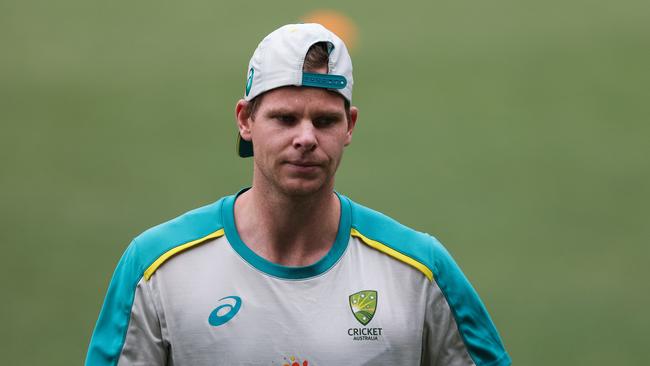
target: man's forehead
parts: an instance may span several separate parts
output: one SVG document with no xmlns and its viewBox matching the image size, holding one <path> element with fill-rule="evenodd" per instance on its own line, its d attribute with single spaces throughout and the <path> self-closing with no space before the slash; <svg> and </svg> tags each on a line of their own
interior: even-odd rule
<svg viewBox="0 0 650 366">
<path fill-rule="evenodd" d="M 339 109 L 344 110 L 345 106 L 345 99 L 339 93 L 318 88 L 292 86 L 288 86 L 275 89 L 264 93 L 260 107 L 264 109 L 297 108 L 303 108 L 308 104 L 312 107 L 319 107 L 325 109 Z"/>
</svg>

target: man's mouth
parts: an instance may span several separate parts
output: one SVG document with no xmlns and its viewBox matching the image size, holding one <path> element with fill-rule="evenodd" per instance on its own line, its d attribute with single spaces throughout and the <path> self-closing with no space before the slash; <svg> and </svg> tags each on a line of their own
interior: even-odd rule
<svg viewBox="0 0 650 366">
<path fill-rule="evenodd" d="M 313 167 L 320 166 L 321 164 L 317 162 L 311 161 L 288 161 L 287 163 L 291 165 L 293 165 L 301 167 Z"/>
<path fill-rule="evenodd" d="M 306 173 L 314 172 L 322 166 L 318 162 L 306 161 L 288 161 L 287 164 L 289 168 L 295 171 Z"/>
</svg>

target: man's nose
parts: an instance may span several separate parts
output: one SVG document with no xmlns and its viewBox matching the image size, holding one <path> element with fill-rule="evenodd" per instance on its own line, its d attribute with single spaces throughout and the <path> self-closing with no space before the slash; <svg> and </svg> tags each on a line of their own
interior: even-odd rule
<svg viewBox="0 0 650 366">
<path fill-rule="evenodd" d="M 311 121 L 307 120 L 303 120 L 296 126 L 297 130 L 294 139 L 293 144 L 294 148 L 304 151 L 312 151 L 317 147 L 318 143 L 316 136 L 316 132 L 314 127 Z"/>
</svg>

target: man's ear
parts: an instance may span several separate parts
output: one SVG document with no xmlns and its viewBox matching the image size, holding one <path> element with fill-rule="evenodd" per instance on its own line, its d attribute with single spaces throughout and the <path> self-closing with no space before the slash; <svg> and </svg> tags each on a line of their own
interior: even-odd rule
<svg viewBox="0 0 650 366">
<path fill-rule="evenodd" d="M 243 99 L 241 99 L 237 102 L 235 111 L 237 124 L 240 136 L 247 141 L 251 141 L 251 130 L 250 126 L 252 121 L 248 112 L 248 106 L 249 102 Z"/>
<path fill-rule="evenodd" d="M 356 125 L 357 120 L 358 116 L 358 108 L 354 106 L 350 106 L 350 114 L 349 116 L 347 134 L 345 142 L 345 146 L 349 145 L 351 143 L 353 131 Z"/>
</svg>

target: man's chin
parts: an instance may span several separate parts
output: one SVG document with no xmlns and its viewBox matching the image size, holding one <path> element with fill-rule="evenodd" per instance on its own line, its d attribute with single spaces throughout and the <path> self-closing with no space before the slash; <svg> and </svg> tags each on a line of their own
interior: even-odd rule
<svg viewBox="0 0 650 366">
<path fill-rule="evenodd" d="M 313 195 L 319 193 L 323 191 L 323 189 L 327 189 L 327 185 L 321 180 L 312 180 L 298 179 L 296 180 L 292 180 L 283 184 L 281 188 L 284 193 L 290 196 L 303 197 Z"/>
</svg>

